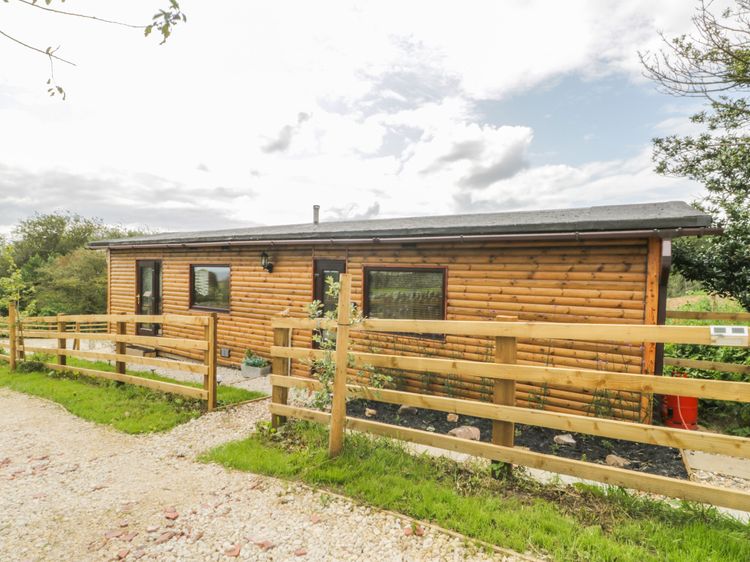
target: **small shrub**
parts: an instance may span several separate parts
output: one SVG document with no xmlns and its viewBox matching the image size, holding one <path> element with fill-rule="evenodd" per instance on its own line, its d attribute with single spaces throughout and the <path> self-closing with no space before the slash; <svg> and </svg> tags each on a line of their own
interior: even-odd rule
<svg viewBox="0 0 750 562">
<path fill-rule="evenodd" d="M 269 365 L 269 361 L 263 357 L 256 355 L 251 349 L 247 349 L 242 363 L 246 366 L 261 368 L 265 367 Z"/>
<path fill-rule="evenodd" d="M 43 362 L 36 360 L 31 360 L 27 361 L 22 361 L 17 364 L 16 369 L 19 372 L 25 373 L 38 372 L 42 372 L 45 370 L 45 366 Z"/>
</svg>

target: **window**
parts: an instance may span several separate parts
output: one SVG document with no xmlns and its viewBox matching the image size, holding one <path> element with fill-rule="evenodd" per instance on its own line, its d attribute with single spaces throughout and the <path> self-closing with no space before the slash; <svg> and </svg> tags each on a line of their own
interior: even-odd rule
<svg viewBox="0 0 750 562">
<path fill-rule="evenodd" d="M 230 267 L 225 265 L 192 265 L 190 282 L 191 300 L 190 304 L 191 308 L 197 308 L 220 311 L 229 311 L 230 305 Z"/>
<path fill-rule="evenodd" d="M 440 320 L 445 318 L 445 269 L 412 268 L 365 268 L 365 281 L 364 314 L 370 318 L 391 319 L 415 319 Z"/>
</svg>

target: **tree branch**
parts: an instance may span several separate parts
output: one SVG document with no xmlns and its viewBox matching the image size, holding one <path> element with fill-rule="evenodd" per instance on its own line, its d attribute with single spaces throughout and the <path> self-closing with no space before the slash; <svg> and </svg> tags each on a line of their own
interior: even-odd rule
<svg viewBox="0 0 750 562">
<path fill-rule="evenodd" d="M 1 35 L 20 45 L 38 53 L 43 54 L 53 59 L 75 66 L 76 64 L 68 60 L 62 58 L 54 54 L 54 52 L 49 47 L 47 50 L 43 50 L 23 42 L 8 34 L 0 30 L 0 35 Z"/>
<path fill-rule="evenodd" d="M 144 29 L 146 25 L 136 25 L 118 21 L 101 18 L 96 16 L 66 11 L 48 7 L 29 0 L 17 0 L 20 2 L 29 6 L 37 8 L 46 11 L 58 14 L 88 19 L 104 23 L 118 25 L 130 28 L 139 29 Z"/>
</svg>

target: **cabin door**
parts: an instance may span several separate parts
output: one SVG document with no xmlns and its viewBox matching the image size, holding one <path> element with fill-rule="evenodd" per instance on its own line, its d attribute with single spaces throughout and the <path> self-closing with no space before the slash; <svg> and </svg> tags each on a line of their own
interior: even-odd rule
<svg viewBox="0 0 750 562">
<path fill-rule="evenodd" d="M 314 299 L 323 303 L 323 312 L 335 311 L 337 302 L 333 297 L 327 294 L 329 284 L 326 280 L 331 278 L 333 282 L 338 282 L 340 278 L 340 274 L 346 272 L 346 262 L 343 260 L 321 260 L 315 260 L 314 283 Z"/>
<path fill-rule="evenodd" d="M 323 313 L 328 312 L 335 311 L 337 304 L 337 299 L 328 294 L 328 290 L 329 284 L 326 280 L 330 278 L 334 282 L 338 282 L 341 274 L 346 272 L 346 262 L 343 260 L 337 260 L 319 259 L 314 261 L 314 291 L 313 298 L 323 304 Z M 322 336 L 327 337 L 331 335 L 324 331 Z M 319 347 L 318 343 L 314 341 L 314 347 Z"/>
<path fill-rule="evenodd" d="M 162 300 L 161 289 L 161 261 L 153 260 L 138 260 L 137 266 L 136 314 L 151 315 L 161 314 L 161 304 Z M 160 334 L 161 330 L 160 324 L 148 323 L 141 323 L 136 325 L 136 330 L 138 334 L 155 336 Z"/>
</svg>

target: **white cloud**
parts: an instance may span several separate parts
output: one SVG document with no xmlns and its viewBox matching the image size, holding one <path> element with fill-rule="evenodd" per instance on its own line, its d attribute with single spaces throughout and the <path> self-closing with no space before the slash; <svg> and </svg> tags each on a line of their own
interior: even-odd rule
<svg viewBox="0 0 750 562">
<path fill-rule="evenodd" d="M 7 172 L 0 182 L 0 196 L 15 206 L 0 222 L 9 225 L 19 213 L 61 205 L 118 222 L 148 222 L 154 227 L 183 228 L 306 221 L 312 203 L 322 203 L 325 216 L 389 216 L 501 209 L 508 205 L 527 208 L 625 200 L 689 196 L 692 186 L 653 176 L 647 160 L 596 162 L 577 167 L 564 165 L 529 168 L 526 155 L 534 143 L 532 128 L 484 123 L 474 112 L 475 101 L 543 87 L 566 73 L 593 77 L 620 72 L 638 81 L 636 51 L 657 44 L 656 29 L 670 33 L 688 30 L 690 13 L 683 0 L 638 1 L 496 2 L 277 2 L 271 3 L 182 0 L 188 20 L 163 47 L 136 31 L 51 15 L 18 3 L 3 7 L 3 30 L 41 47 L 63 45 L 59 53 L 79 63 L 76 69 L 57 64 L 55 74 L 70 96 L 65 103 L 46 97 L 47 60 L 6 41 L 0 41 L 0 163 Z M 136 22 L 147 21 L 163 0 L 106 3 L 82 0 L 65 8 Z M 69 196 L 61 198 L 52 183 L 62 179 Z M 4 191 L 22 189 L 22 198 Z"/>
<path fill-rule="evenodd" d="M 483 192 L 473 192 L 470 199 L 458 197 L 457 203 L 463 203 L 465 209 L 501 210 L 505 201 L 512 201 L 515 209 L 543 209 L 624 203 L 691 199 L 702 196 L 700 188 L 688 180 L 659 176 L 654 173 L 649 149 L 645 149 L 631 159 L 593 162 L 580 166 L 554 165 L 540 166 L 523 171 L 511 179 L 499 182 Z"/>
</svg>

